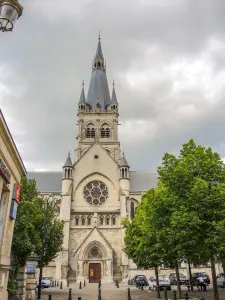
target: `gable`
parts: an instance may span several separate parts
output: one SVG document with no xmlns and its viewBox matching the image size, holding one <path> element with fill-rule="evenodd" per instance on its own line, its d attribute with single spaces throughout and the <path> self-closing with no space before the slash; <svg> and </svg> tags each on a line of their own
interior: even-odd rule
<svg viewBox="0 0 225 300">
<path fill-rule="evenodd" d="M 99 230 L 97 227 L 94 227 L 86 237 L 74 254 L 75 254 L 77 259 L 81 260 L 82 259 L 88 259 L 89 255 L 90 252 L 93 247 L 98 247 L 100 251 L 102 256 L 106 259 L 112 259 L 113 251 L 113 250 L 109 242 L 105 237 Z"/>
<path fill-rule="evenodd" d="M 76 186 L 85 178 L 94 173 L 99 173 L 113 181 L 118 180 L 119 180 L 119 168 L 117 164 L 107 152 L 100 144 L 96 143 L 91 147 L 87 150 L 87 151 L 80 159 L 76 164 L 75 166 L 74 179 L 75 186 Z"/>
</svg>

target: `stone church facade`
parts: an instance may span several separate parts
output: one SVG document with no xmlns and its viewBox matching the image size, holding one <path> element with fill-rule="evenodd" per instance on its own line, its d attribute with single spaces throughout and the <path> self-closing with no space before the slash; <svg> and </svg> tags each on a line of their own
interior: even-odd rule
<svg viewBox="0 0 225 300">
<path fill-rule="evenodd" d="M 131 171 L 130 166 L 120 148 L 118 133 L 119 102 L 116 95 L 114 83 L 111 96 L 110 94 L 107 81 L 105 60 L 103 55 L 100 38 L 99 39 L 97 49 L 93 62 L 91 78 L 88 93 L 86 99 L 83 84 L 78 106 L 78 124 L 77 143 L 73 162 L 69 154 L 61 172 L 29 172 L 27 176 L 36 180 L 39 191 L 43 194 L 60 193 L 62 197 L 58 210 L 58 217 L 64 221 L 64 236 L 63 249 L 56 259 L 45 269 L 45 275 L 59 279 L 66 283 L 67 279 L 71 282 L 87 279 L 91 282 L 96 282 L 100 279 L 104 282 L 111 282 L 116 278 L 127 280 L 130 270 L 137 268 L 124 252 L 124 230 L 121 225 L 121 220 L 128 216 L 132 218 L 144 192 L 157 184 L 157 174 Z"/>
</svg>

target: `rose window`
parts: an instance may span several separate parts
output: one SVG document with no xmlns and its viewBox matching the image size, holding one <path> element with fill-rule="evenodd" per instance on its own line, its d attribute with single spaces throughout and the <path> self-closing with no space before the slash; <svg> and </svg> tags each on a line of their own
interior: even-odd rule
<svg viewBox="0 0 225 300">
<path fill-rule="evenodd" d="M 88 203 L 97 206 L 95 205 L 99 205 L 104 204 L 108 197 L 108 189 L 105 183 L 104 183 L 100 181 L 91 181 L 93 182 L 89 182 L 85 187 L 83 193 L 84 197 Z"/>
</svg>

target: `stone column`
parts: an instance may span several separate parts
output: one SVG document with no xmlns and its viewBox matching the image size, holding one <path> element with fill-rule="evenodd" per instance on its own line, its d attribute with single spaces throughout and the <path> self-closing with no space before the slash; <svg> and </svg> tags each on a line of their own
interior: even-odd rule
<svg viewBox="0 0 225 300">
<path fill-rule="evenodd" d="M 27 274 L 26 283 L 26 295 L 25 299 L 28 300 L 35 300 L 36 283 L 36 281 L 35 274 Z"/>
<path fill-rule="evenodd" d="M 18 294 L 19 300 L 25 300 L 26 290 L 26 266 L 22 266 L 24 267 L 19 267 L 17 273 L 16 277 L 18 288 Z"/>
</svg>

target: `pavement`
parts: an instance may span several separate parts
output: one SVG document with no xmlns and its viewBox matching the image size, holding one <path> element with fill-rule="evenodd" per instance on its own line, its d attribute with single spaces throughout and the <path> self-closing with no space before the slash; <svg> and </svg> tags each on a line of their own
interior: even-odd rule
<svg viewBox="0 0 225 300">
<path fill-rule="evenodd" d="M 128 300 L 128 288 L 130 288 L 131 298 L 133 300 L 156 300 L 156 292 L 150 291 L 145 287 L 143 291 L 138 289 L 133 286 L 129 286 L 125 283 L 120 283 L 119 288 L 115 287 L 115 285 L 111 283 L 102 283 L 101 290 L 102 300 Z M 78 299 L 78 297 L 81 297 L 81 300 L 98 300 L 98 284 L 89 284 L 89 282 L 86 286 L 79 290 L 79 284 L 71 284 L 68 288 L 60 289 L 59 287 L 55 287 L 42 290 L 42 295 L 41 300 L 48 300 L 48 295 L 51 294 L 52 296 L 52 300 L 68 300 L 69 288 L 72 288 L 72 300 Z M 208 291 L 205 292 L 199 291 L 195 288 L 194 292 L 189 292 L 190 299 L 194 299 L 199 300 L 203 296 L 205 300 L 213 300 L 213 292 L 212 287 L 209 287 Z M 220 296 L 220 300 L 225 300 L 225 289 L 219 289 Z M 168 292 L 168 299 L 173 299 L 172 295 L 173 291 Z M 187 289 L 186 287 L 182 287 L 182 288 L 183 297 Z M 161 299 L 164 299 L 164 292 L 161 291 Z M 173 286 L 172 289 L 176 291 L 176 287 Z"/>
</svg>

